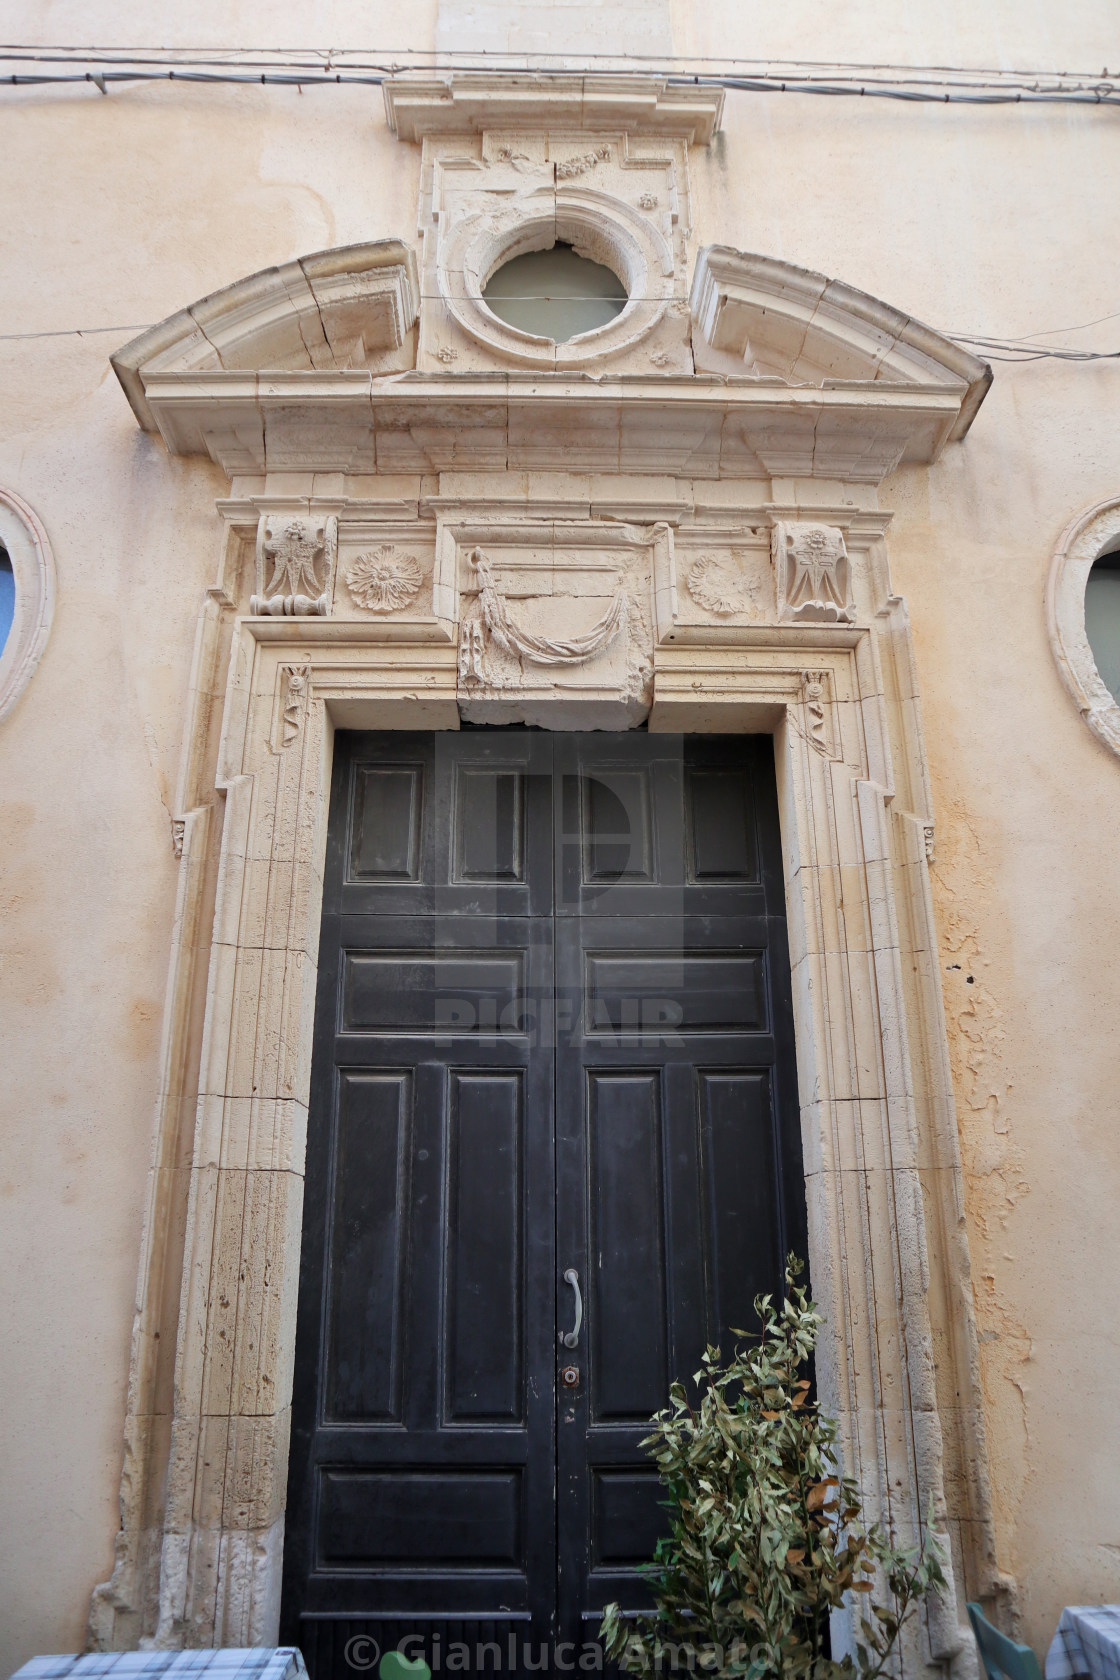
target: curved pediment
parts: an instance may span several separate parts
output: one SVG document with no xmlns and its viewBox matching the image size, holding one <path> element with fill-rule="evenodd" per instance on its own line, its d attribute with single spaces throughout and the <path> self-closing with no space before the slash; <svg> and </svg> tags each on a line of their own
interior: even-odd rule
<svg viewBox="0 0 1120 1680">
<path fill-rule="evenodd" d="M 446 346 L 417 368 L 414 327 L 420 293 L 414 256 L 401 241 L 389 240 L 325 252 L 256 274 L 172 316 L 111 358 L 138 420 L 177 454 L 208 454 L 229 473 L 298 470 L 362 473 L 522 470 L 649 472 L 689 478 L 811 477 L 877 483 L 902 462 L 933 462 L 948 441 L 964 436 L 992 378 L 988 366 L 943 337 L 866 294 L 793 265 L 713 245 L 700 251 L 692 286 L 691 321 L 673 317 L 675 354 L 638 343 L 601 370 L 593 356 L 575 369 L 540 372 L 517 365 L 497 347 L 472 359 Z"/>
<path fill-rule="evenodd" d="M 419 288 L 414 254 L 401 241 L 389 239 L 328 250 L 257 272 L 193 304 L 150 329 L 110 359 L 142 426 L 157 430 L 144 390 L 149 379 L 155 376 L 223 371 L 332 372 L 357 369 L 386 374 L 414 364 L 410 336 L 417 314 Z"/>
<path fill-rule="evenodd" d="M 883 302 L 844 283 L 787 262 L 712 244 L 699 252 L 691 293 L 695 370 L 733 377 L 778 378 L 791 385 L 821 388 L 891 384 L 961 392 L 961 411 L 949 437 L 956 438 L 965 433 L 992 379 L 991 367 L 952 341 Z"/>
</svg>

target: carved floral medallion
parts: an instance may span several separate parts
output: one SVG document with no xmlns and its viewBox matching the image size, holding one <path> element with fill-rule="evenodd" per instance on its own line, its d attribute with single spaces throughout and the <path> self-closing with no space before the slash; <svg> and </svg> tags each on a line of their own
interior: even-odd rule
<svg viewBox="0 0 1120 1680">
<path fill-rule="evenodd" d="M 400 552 L 391 544 L 383 544 L 377 548 L 359 555 L 348 566 L 345 575 L 347 586 L 357 604 L 377 614 L 400 609 L 409 603 L 418 591 L 422 580 L 421 567 L 413 555 Z"/>
<path fill-rule="evenodd" d="M 729 566 L 719 561 L 714 556 L 704 554 L 698 557 L 687 574 L 686 583 L 689 593 L 698 606 L 707 611 L 722 616 L 748 611 L 753 603 L 754 591 L 744 578 Z"/>
</svg>

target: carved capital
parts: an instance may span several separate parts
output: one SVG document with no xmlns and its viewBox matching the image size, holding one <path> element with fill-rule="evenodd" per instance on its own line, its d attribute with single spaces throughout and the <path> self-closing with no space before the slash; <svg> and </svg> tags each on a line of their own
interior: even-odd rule
<svg viewBox="0 0 1120 1680">
<path fill-rule="evenodd" d="M 840 528 L 820 523 L 779 521 L 775 526 L 772 539 L 772 551 L 776 574 L 779 617 L 788 621 L 829 623 L 851 622 L 854 616 L 851 602 L 849 561 L 843 532 Z"/>
<path fill-rule="evenodd" d="M 259 519 L 256 550 L 256 591 L 250 599 L 250 612 L 255 615 L 286 616 L 329 616 L 331 609 L 337 548 L 337 518 L 317 518 L 287 514 L 275 515 L 263 514 Z"/>
</svg>

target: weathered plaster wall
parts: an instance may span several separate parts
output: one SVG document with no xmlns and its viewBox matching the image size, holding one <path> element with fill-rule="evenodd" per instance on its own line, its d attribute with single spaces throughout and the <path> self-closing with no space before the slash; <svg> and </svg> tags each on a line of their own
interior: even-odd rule
<svg viewBox="0 0 1120 1680">
<path fill-rule="evenodd" d="M 0 1461 L 0 1674 L 37 1652 L 80 1649 L 93 1585 L 112 1570 L 129 1349 L 176 878 L 168 806 L 174 789 L 197 612 L 220 552 L 212 501 L 226 483 L 205 461 L 176 461 L 136 427 L 107 359 L 132 332 L 0 342 L 0 483 L 18 490 L 44 521 L 57 563 L 59 604 L 41 668 L 0 731 L 0 1261 L 4 1303 Z M 91 89 L 0 96 L 4 261 L 0 265 L 0 332 L 141 325 L 267 264 L 388 229 L 413 232 L 418 151 L 399 147 L 386 130 L 380 89 L 291 93 L 167 87 L 101 96 Z M 362 5 L 311 14 L 304 8 L 218 8 L 152 23 L 148 8 L 25 7 L 23 38 L 121 42 L 181 39 L 382 39 L 393 8 Z M 432 27 L 421 6 L 410 10 L 410 32 L 421 42 Z"/>
<path fill-rule="evenodd" d="M 911 606 L 938 823 L 935 879 L 962 1142 L 1000 1562 L 1019 1581 L 1024 1636 L 1043 1651 L 1062 1603 L 1115 1597 L 1120 1540 L 1111 1493 L 1120 1446 L 1120 1352 L 1107 1327 L 1109 1279 L 1117 1272 L 1116 1013 L 1120 974 L 1115 838 L 1120 829 L 1120 764 L 1086 730 L 1059 681 L 1046 639 L 1041 597 L 1050 552 L 1073 512 L 1120 489 L 1115 447 L 1117 364 L 1003 366 L 970 436 L 931 470 L 905 470 L 885 485 L 895 585 Z M 1 1275 L 4 1279 L 2 1664 L 81 1644 L 90 1589 L 111 1567 L 129 1338 L 175 877 L 168 815 L 198 602 L 218 558 L 211 500 L 224 489 L 216 468 L 173 459 L 139 431 L 107 367 L 120 335 L 3 341 L 0 481 L 36 507 L 55 547 L 60 600 L 43 665 L 0 733 L 0 1014 L 4 1041 Z M 4 261 L 0 268 L 0 319 L 7 334 L 146 323 L 260 267 L 333 244 L 414 231 L 418 153 L 386 133 L 379 91 L 155 88 L 0 93 Z M 1091 321 L 1114 310 L 1120 236 L 1110 215 L 1115 119 L 1109 111 L 917 107 L 865 101 L 729 95 L 723 133 L 693 169 L 695 235 L 822 268 L 942 328 L 1021 335 Z M 839 6 L 673 2 L 676 51 L 1099 69 L 1115 49 L 1111 4 Z M 428 47 L 435 39 L 435 6 L 222 4 L 212 1 L 153 21 L 146 4 L 25 4 L 17 32 L 27 40 Z M 1111 348 L 1117 323 L 1104 323 L 1073 341 Z"/>
<path fill-rule="evenodd" d="M 996 381 L 967 439 L 932 469 L 903 470 L 882 486 L 880 505 L 897 510 L 890 541 L 894 587 L 909 601 L 938 829 L 934 883 L 961 1142 L 1000 1566 L 1018 1582 L 1021 1635 L 1043 1655 L 1063 1604 L 1116 1601 L 1120 1553 L 1112 1468 L 1120 1448 L 1120 1348 L 1110 1330 L 1107 1284 L 1119 1261 L 1114 1212 L 1120 1185 L 1116 1140 L 1120 906 L 1115 884 L 1120 811 L 1120 762 L 1089 733 L 1061 684 L 1047 640 L 1042 600 L 1050 557 L 1072 514 L 1120 491 L 1112 415 L 1120 393 L 1120 364 L 995 363 Z M 729 99 L 722 134 L 694 169 L 695 221 L 701 241 L 720 239 L 838 275 L 941 329 L 1017 336 L 1094 321 L 1117 310 L 1109 232 L 1096 242 L 1115 169 L 1110 134 L 1091 111 L 1064 115 L 771 97 Z M 759 34 L 692 9 L 693 35 L 675 13 L 677 48 L 875 61 L 1102 67 L 1107 61 L 1100 8 L 1079 7 L 1067 33 L 1055 7 L 1012 18 L 999 8 L 936 11 L 927 9 L 890 20 L 877 7 L 840 18 L 832 8 L 769 13 Z M 1115 350 L 1120 320 L 1043 341 Z"/>
</svg>

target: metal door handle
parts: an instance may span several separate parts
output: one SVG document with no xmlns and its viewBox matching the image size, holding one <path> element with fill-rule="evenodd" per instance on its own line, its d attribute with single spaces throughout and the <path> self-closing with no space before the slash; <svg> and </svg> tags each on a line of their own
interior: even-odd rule
<svg viewBox="0 0 1120 1680">
<path fill-rule="evenodd" d="M 579 1284 L 578 1275 L 575 1269 L 569 1268 L 563 1273 L 564 1281 L 570 1285 L 574 1292 L 575 1298 L 575 1321 L 573 1329 L 568 1333 L 561 1332 L 559 1338 L 563 1346 L 573 1350 L 578 1344 L 579 1336 L 582 1323 L 583 1311 L 582 1297 Z"/>
</svg>

